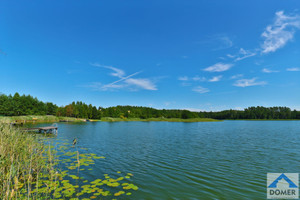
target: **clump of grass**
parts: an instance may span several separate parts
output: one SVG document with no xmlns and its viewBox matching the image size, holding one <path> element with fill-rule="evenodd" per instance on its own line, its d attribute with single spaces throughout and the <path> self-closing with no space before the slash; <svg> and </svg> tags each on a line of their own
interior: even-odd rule
<svg viewBox="0 0 300 200">
<path fill-rule="evenodd" d="M 85 119 L 69 117 L 61 117 L 50 115 L 28 115 L 24 116 L 0 116 L 0 121 L 2 121 L 4 123 L 9 123 L 13 122 L 26 123 L 45 122 L 59 122 L 60 120 L 72 122 L 81 122 L 85 121 Z"/>
<path fill-rule="evenodd" d="M 70 198 L 75 199 L 87 197 L 93 199 L 99 196 L 112 196 L 131 195 L 130 191 L 139 189 L 128 180 L 134 175 L 130 173 L 126 174 L 119 172 L 111 177 L 106 173 L 102 179 L 97 179 L 93 181 L 84 180 L 84 178 L 80 177 L 81 171 L 88 170 L 93 170 L 87 166 L 95 164 L 95 159 L 104 159 L 104 157 L 91 153 L 80 154 L 76 145 L 76 150 L 68 143 L 62 143 L 68 146 L 61 146 L 58 144 L 52 147 L 51 143 L 44 140 L 38 140 L 36 136 L 28 133 L 25 133 L 6 124 L 0 122 L 0 200 L 21 199 L 61 199 Z"/>
<path fill-rule="evenodd" d="M 9 125 L 0 123 L 0 199 L 20 199 L 24 198 L 31 199 L 39 199 L 42 194 L 34 194 L 31 192 L 34 183 L 38 188 L 39 175 L 43 174 L 47 174 L 50 181 L 57 178 L 54 168 L 54 161 L 51 155 L 51 150 L 48 151 L 44 143 L 40 143 L 35 139 L 34 135 L 30 135 L 13 128 Z M 42 196 L 46 197 L 51 194 L 46 189 Z M 48 153 L 47 160 L 45 157 Z"/>
</svg>

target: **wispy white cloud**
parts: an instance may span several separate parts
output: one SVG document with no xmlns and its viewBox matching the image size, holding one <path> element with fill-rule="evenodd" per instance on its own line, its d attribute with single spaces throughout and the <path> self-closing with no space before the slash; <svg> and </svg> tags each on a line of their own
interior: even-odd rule
<svg viewBox="0 0 300 200">
<path fill-rule="evenodd" d="M 90 65 L 97 67 L 105 68 L 110 69 L 113 71 L 110 75 L 121 78 L 125 75 L 125 72 L 123 70 L 116 68 L 112 66 L 102 65 L 98 63 L 90 63 Z"/>
<path fill-rule="evenodd" d="M 233 64 L 217 63 L 204 69 L 204 71 L 213 72 L 221 72 L 229 70 L 233 65 Z"/>
<path fill-rule="evenodd" d="M 244 48 L 240 48 L 239 52 L 235 54 L 227 54 L 226 56 L 229 58 L 234 59 L 235 62 L 251 57 L 255 56 L 257 54 L 257 50 L 245 50 Z"/>
<path fill-rule="evenodd" d="M 179 77 L 178 80 L 181 81 L 185 82 L 190 81 L 196 81 L 194 82 L 198 81 L 202 81 L 200 82 L 206 81 L 206 78 L 204 77 L 200 77 L 197 75 L 193 77 L 183 76 Z"/>
<path fill-rule="evenodd" d="M 222 76 L 222 75 L 218 76 L 214 76 L 213 78 L 209 79 L 209 82 L 217 82 L 221 80 Z"/>
<path fill-rule="evenodd" d="M 211 48 L 212 51 L 216 51 L 230 48 L 234 45 L 233 41 L 228 35 L 224 34 L 215 34 L 217 35 L 212 35 L 197 43 L 207 46 L 207 48 Z"/>
<path fill-rule="evenodd" d="M 187 87 L 188 86 L 192 86 L 192 83 L 190 82 L 183 81 L 181 84 L 181 86 Z"/>
<path fill-rule="evenodd" d="M 234 85 L 234 86 L 241 87 L 247 87 L 252 86 L 265 85 L 268 83 L 264 81 L 257 81 L 256 82 L 257 78 L 253 78 L 251 79 L 241 79 L 236 81 Z"/>
<path fill-rule="evenodd" d="M 169 107 L 167 106 L 175 105 L 177 103 L 174 101 L 167 101 L 163 103 L 165 105 L 163 106 Z"/>
<path fill-rule="evenodd" d="M 235 60 L 235 61 L 239 61 L 244 59 L 247 58 L 254 56 L 257 54 L 255 51 L 246 50 L 242 48 L 240 48 L 239 53 Z"/>
<path fill-rule="evenodd" d="M 121 78 L 125 75 L 125 72 L 123 70 L 113 67 L 107 67 L 107 68 L 112 70 L 115 71 L 110 74 L 113 76 L 115 76 Z"/>
<path fill-rule="evenodd" d="M 231 58 L 235 58 L 236 56 L 237 55 L 227 54 L 227 57 Z"/>
<path fill-rule="evenodd" d="M 276 73 L 280 71 L 272 70 L 271 70 L 267 68 L 263 68 L 262 71 L 262 72 L 267 73 Z"/>
<path fill-rule="evenodd" d="M 233 46 L 233 41 L 227 36 L 221 36 L 216 39 L 220 41 L 222 45 L 220 46 L 216 49 L 214 50 L 218 50 L 225 49 L 229 48 Z"/>
<path fill-rule="evenodd" d="M 206 78 L 204 77 L 199 77 L 198 75 L 191 78 L 193 81 L 202 81 L 200 82 L 206 81 Z"/>
<path fill-rule="evenodd" d="M 124 76 L 127 74 L 123 70 L 115 67 L 103 65 L 96 63 L 91 63 L 92 66 L 94 66 L 109 69 L 113 71 L 113 72 L 109 74 L 114 77 L 118 77 L 120 79 L 108 84 L 104 84 L 97 82 L 92 83 L 89 87 L 94 89 L 97 90 L 105 91 L 110 90 L 116 90 L 126 88 L 132 91 L 141 90 L 139 89 L 148 90 L 157 90 L 157 88 L 153 81 L 147 78 L 132 78 L 132 77 L 137 75 L 141 73 L 142 72 L 136 72 L 127 76 Z"/>
<path fill-rule="evenodd" d="M 126 79 L 125 82 L 130 86 L 135 86 L 142 89 L 149 90 L 157 90 L 157 88 L 155 84 L 149 79 L 143 78 L 136 79 L 132 78 L 128 78 L 130 79 Z"/>
<path fill-rule="evenodd" d="M 194 87 L 192 90 L 192 91 L 203 94 L 204 93 L 206 93 L 210 91 L 210 90 L 201 86 L 196 86 L 198 87 Z"/>
<path fill-rule="evenodd" d="M 236 79 L 241 78 L 245 75 L 241 74 L 237 74 L 232 76 L 231 75 L 230 79 Z"/>
<path fill-rule="evenodd" d="M 164 105 L 166 106 L 168 106 L 172 103 L 170 102 L 165 102 Z"/>
<path fill-rule="evenodd" d="M 288 68 L 285 70 L 290 71 L 300 71 L 300 68 L 294 67 L 296 68 Z"/>
<path fill-rule="evenodd" d="M 251 50 L 246 50 L 242 48 L 240 48 L 239 52 L 236 54 L 227 54 L 226 56 L 231 59 L 234 59 L 235 62 L 240 61 L 247 58 L 255 56 L 259 51 L 264 54 L 271 53 L 269 52 L 274 52 L 278 49 L 283 47 L 287 43 L 292 40 L 296 31 L 296 30 L 300 28 L 300 15 L 286 14 L 282 11 L 280 11 L 275 13 L 275 19 L 273 24 L 267 26 L 264 31 L 261 35 L 264 39 L 263 43 L 260 48 L 258 48 Z"/>
<path fill-rule="evenodd" d="M 262 49 L 262 53 L 266 54 L 267 53 L 274 52 L 278 49 L 281 48 L 286 45 L 286 43 L 293 39 L 295 31 L 300 28 L 300 16 L 298 15 L 285 15 L 283 11 L 277 11 L 275 15 L 275 20 L 273 24 L 267 26 L 265 30 L 262 34 L 262 36 L 264 40 L 263 44 L 261 45 Z"/>
<path fill-rule="evenodd" d="M 178 78 L 179 81 L 181 81 L 181 86 L 187 87 L 188 86 L 193 86 L 195 83 L 199 82 L 203 82 L 207 80 L 205 77 L 200 77 L 197 75 L 193 77 L 183 76 Z"/>
<path fill-rule="evenodd" d="M 178 78 L 178 80 L 183 81 L 188 81 L 190 79 L 186 76 L 182 76 Z"/>
<path fill-rule="evenodd" d="M 264 62 L 264 60 L 257 60 L 253 63 L 256 65 L 262 65 Z"/>
<path fill-rule="evenodd" d="M 124 77 L 119 77 L 120 79 L 111 83 L 104 85 L 103 88 L 115 88 L 116 85 L 115 84 L 120 82 L 125 81 L 125 82 L 131 77 L 136 75 L 140 73 L 141 72 L 136 72 L 128 76 Z M 113 74 L 112 76 L 114 76 Z"/>
</svg>

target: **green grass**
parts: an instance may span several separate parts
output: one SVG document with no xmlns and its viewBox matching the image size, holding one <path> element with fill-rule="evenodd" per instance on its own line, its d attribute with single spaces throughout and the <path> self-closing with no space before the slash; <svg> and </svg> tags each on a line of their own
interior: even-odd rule
<svg viewBox="0 0 300 200">
<path fill-rule="evenodd" d="M 105 117 L 100 119 L 102 120 L 101 121 L 111 122 L 126 121 L 145 121 L 143 122 L 152 121 L 158 121 L 175 122 L 218 122 L 222 120 L 217 120 L 209 118 L 193 118 L 189 119 L 171 118 L 150 118 L 146 119 L 134 118 L 117 118 Z"/>
<path fill-rule="evenodd" d="M 23 199 L 27 197 L 29 199 L 38 199 L 40 196 L 36 194 L 35 197 L 31 195 L 32 183 L 36 181 L 40 180 L 39 176 L 42 172 L 48 174 L 49 181 L 53 181 L 57 176 L 54 171 L 54 161 L 52 156 L 48 156 L 48 160 L 44 158 L 47 153 L 51 154 L 50 148 L 48 151 L 46 146 L 42 143 L 37 142 L 33 135 L 23 133 L 9 126 L 9 125 L 0 123 L 0 199 Z M 49 196 L 49 192 L 44 192 L 45 197 Z"/>
<path fill-rule="evenodd" d="M 131 195 L 131 193 L 139 188 L 129 180 L 134 174 L 121 172 L 111 175 L 105 174 L 99 179 L 89 181 L 80 176 L 80 171 L 85 170 L 93 170 L 89 166 L 95 164 L 95 159 L 105 159 L 104 157 L 91 153 L 84 153 L 83 148 L 73 148 L 72 143 L 55 143 L 55 147 L 46 137 L 37 137 L 36 135 L 23 132 L 5 123 L 0 123 L 0 200 L 7 200 L 16 199 L 20 200 L 27 199 L 33 200 L 66 199 L 92 199 L 110 196 Z"/>
<path fill-rule="evenodd" d="M 68 117 L 59 117 L 51 115 L 27 115 L 25 116 L 0 116 L 0 122 L 6 123 L 17 122 L 22 123 L 43 122 L 58 122 L 61 120 L 73 122 L 81 122 L 86 120 L 84 119 Z"/>
<path fill-rule="evenodd" d="M 21 123 L 27 123 L 40 122 L 38 123 L 45 122 L 59 122 L 60 120 L 72 122 L 82 122 L 86 120 L 84 119 L 68 117 L 60 117 L 49 115 L 39 116 L 29 115 L 27 116 L 0 116 L 0 122 L 7 123 L 16 122 Z M 218 122 L 222 120 L 218 120 L 209 118 L 193 118 L 189 119 L 173 118 L 149 118 L 145 119 L 135 118 L 118 118 L 104 117 L 100 119 L 102 120 L 89 120 L 93 122 L 102 121 L 108 122 L 129 121 L 145 121 L 143 122 L 152 121 L 157 121 L 176 122 Z"/>
</svg>

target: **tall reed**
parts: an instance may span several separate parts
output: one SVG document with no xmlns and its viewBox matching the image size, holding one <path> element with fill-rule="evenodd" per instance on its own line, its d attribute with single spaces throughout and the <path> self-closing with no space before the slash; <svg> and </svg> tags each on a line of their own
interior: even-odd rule
<svg viewBox="0 0 300 200">
<path fill-rule="evenodd" d="M 95 164 L 94 159 L 104 159 L 104 157 L 91 153 L 79 153 L 79 149 L 68 146 L 57 146 L 52 147 L 50 141 L 40 139 L 34 134 L 27 133 L 0 122 L 0 200 L 25 199 L 31 200 L 54 199 L 81 199 L 84 197 L 94 199 L 98 196 L 106 196 L 110 195 L 116 197 L 123 195 L 131 195 L 131 190 L 138 190 L 137 186 L 131 183 L 130 178 L 134 175 L 130 173 L 125 174 L 120 172 L 114 175 L 117 178 L 112 178 L 106 173 L 102 179 L 86 180 L 82 177 L 81 170 L 93 170 L 88 168 L 89 165 Z M 59 152 L 53 149 L 56 148 Z"/>
<path fill-rule="evenodd" d="M 6 200 L 11 199 L 47 199 L 50 197 L 52 189 L 50 187 L 56 186 L 55 185 L 57 177 L 54 167 L 55 163 L 53 158 L 50 147 L 49 148 L 42 142 L 38 142 L 34 135 L 17 130 L 9 125 L 0 123 L 0 199 Z M 50 189 L 40 188 L 41 183 L 45 183 L 45 174 L 47 175 L 48 185 Z"/>
</svg>

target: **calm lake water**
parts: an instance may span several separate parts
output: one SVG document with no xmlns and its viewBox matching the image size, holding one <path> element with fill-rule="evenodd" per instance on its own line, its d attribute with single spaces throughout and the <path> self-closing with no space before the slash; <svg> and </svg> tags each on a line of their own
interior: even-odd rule
<svg viewBox="0 0 300 200">
<path fill-rule="evenodd" d="M 76 137 L 78 138 L 78 147 L 88 148 L 88 152 L 107 157 L 106 159 L 96 160 L 92 171 L 81 171 L 82 175 L 90 180 L 100 178 L 105 174 L 112 174 L 118 171 L 134 173 L 132 182 L 140 188 L 130 196 L 125 196 L 120 199 L 266 199 L 266 172 L 279 173 L 283 172 L 300 173 L 300 121 L 225 121 L 223 122 L 211 122 L 189 123 L 167 122 L 92 122 L 72 124 L 64 123 L 59 123 L 58 137 L 50 139 L 56 141 L 71 141 Z"/>
</svg>

